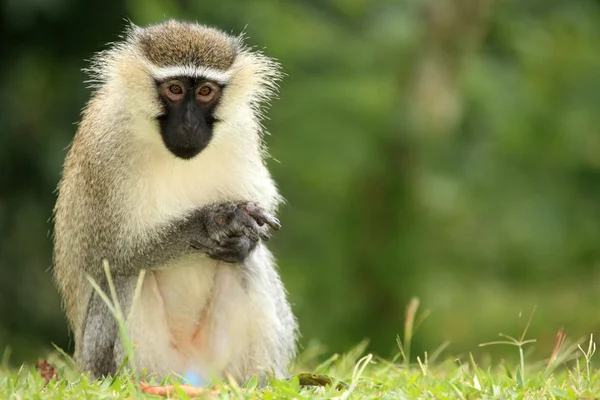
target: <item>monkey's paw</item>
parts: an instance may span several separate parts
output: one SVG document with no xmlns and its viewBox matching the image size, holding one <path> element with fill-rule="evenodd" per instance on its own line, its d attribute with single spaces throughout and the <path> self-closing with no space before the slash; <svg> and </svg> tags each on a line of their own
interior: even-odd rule
<svg viewBox="0 0 600 400">
<path fill-rule="evenodd" d="M 278 230 L 280 225 L 278 220 L 255 203 L 248 202 L 240 203 L 225 203 L 208 206 L 203 209 L 201 215 L 201 231 L 197 237 L 193 239 L 191 243 L 192 247 L 206 253 L 210 258 L 231 263 L 239 263 L 245 260 L 255 247 L 260 239 L 266 240 L 270 239 L 269 228 Z"/>
</svg>

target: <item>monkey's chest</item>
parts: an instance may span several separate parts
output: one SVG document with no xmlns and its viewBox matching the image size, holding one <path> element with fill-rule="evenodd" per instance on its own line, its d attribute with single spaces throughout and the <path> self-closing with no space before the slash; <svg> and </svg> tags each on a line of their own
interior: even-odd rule
<svg viewBox="0 0 600 400">
<path fill-rule="evenodd" d="M 238 267 L 198 257 L 187 259 L 154 272 L 145 283 L 143 295 L 147 307 L 155 310 L 146 310 L 142 313 L 155 312 L 154 323 L 160 326 L 147 327 L 155 332 L 151 334 L 138 333 L 137 341 L 141 347 L 144 343 L 147 351 L 141 352 L 153 359 L 151 365 L 161 364 L 160 359 L 164 359 L 163 366 L 169 366 L 172 371 L 183 375 L 192 371 L 201 375 L 220 374 L 232 360 L 239 356 L 245 350 L 250 320 L 248 306 L 249 300 L 242 284 L 242 274 Z"/>
</svg>

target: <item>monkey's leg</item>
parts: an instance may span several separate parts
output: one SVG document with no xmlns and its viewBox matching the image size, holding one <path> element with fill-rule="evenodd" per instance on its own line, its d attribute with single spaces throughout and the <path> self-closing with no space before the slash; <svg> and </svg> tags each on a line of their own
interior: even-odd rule
<svg viewBox="0 0 600 400">
<path fill-rule="evenodd" d="M 93 290 L 90 299 L 83 332 L 83 366 L 86 371 L 91 371 L 91 378 L 98 378 L 102 376 L 114 375 L 121 365 L 124 356 L 123 347 L 120 342 L 120 336 L 116 318 L 95 290 Z M 116 277 L 114 281 L 115 289 L 121 309 L 126 316 L 130 307 L 130 301 L 137 278 Z M 100 287 L 110 299 L 110 291 L 105 279 L 100 283 Z"/>
<path fill-rule="evenodd" d="M 113 352 L 115 342 L 118 338 L 118 328 L 115 318 L 107 306 L 97 293 L 93 291 L 90 298 L 86 319 L 84 324 L 82 342 L 82 367 L 84 371 L 90 371 L 92 380 L 93 379 L 115 373 L 117 368 Z M 106 291 L 108 285 L 104 284 L 100 286 Z"/>
</svg>

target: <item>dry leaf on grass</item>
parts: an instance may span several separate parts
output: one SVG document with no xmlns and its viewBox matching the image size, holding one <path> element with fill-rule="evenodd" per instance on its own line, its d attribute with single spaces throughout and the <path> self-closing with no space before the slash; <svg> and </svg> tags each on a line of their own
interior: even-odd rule
<svg viewBox="0 0 600 400">
<path fill-rule="evenodd" d="M 42 359 L 36 363 L 35 368 L 39 371 L 41 376 L 46 382 L 46 385 L 53 378 L 59 379 L 59 374 L 55 367 L 49 362 L 45 359 Z"/>
<path fill-rule="evenodd" d="M 187 396 L 191 397 L 210 396 L 217 396 L 221 393 L 219 389 L 213 389 L 201 388 L 189 385 L 182 384 L 176 387 L 184 392 Z M 161 396 L 167 396 L 172 395 L 175 391 L 175 386 L 171 385 L 161 386 L 151 386 L 144 382 L 140 382 L 141 390 L 143 393 Z"/>
</svg>

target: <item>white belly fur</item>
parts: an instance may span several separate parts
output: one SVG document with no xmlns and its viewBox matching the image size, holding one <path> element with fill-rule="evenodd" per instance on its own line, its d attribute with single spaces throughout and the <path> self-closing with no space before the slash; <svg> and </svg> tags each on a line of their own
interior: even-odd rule
<svg viewBox="0 0 600 400">
<path fill-rule="evenodd" d="M 219 376 L 246 351 L 248 341 L 251 334 L 251 300 L 242 286 L 242 272 L 239 266 L 221 263 L 199 255 L 178 261 L 159 270 L 148 271 L 143 286 L 141 295 L 128 322 L 129 331 L 136 348 L 136 367 L 157 373 L 161 377 L 174 373 L 183 376 L 191 372 L 198 374 L 205 383 L 215 375 Z"/>
</svg>

